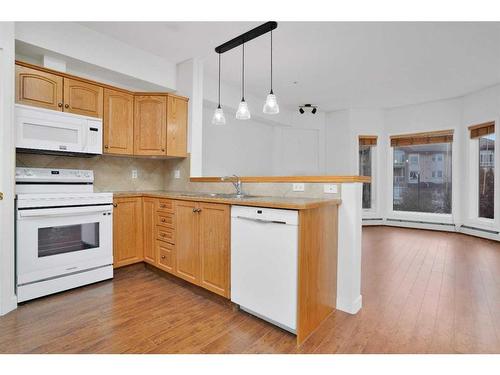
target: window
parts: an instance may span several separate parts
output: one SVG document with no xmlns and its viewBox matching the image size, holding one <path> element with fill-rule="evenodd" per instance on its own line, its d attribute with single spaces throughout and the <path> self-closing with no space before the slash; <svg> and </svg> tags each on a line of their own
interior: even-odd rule
<svg viewBox="0 0 500 375">
<path fill-rule="evenodd" d="M 478 138 L 479 148 L 479 171 L 478 175 L 479 181 L 478 180 L 479 194 L 478 198 L 479 200 L 478 205 L 479 209 L 478 216 L 481 218 L 494 219 L 494 178 L 495 174 L 494 167 L 495 139 L 495 134 L 489 134 Z"/>
<path fill-rule="evenodd" d="M 441 132 L 421 133 L 412 135 L 398 136 L 391 137 L 391 144 L 394 153 L 393 176 L 393 211 L 422 212 L 429 213 L 450 214 L 452 210 L 452 149 L 453 131 L 443 131 Z M 404 159 L 404 163 L 399 162 Z"/>
<path fill-rule="evenodd" d="M 376 146 L 377 140 L 377 136 L 359 136 L 359 174 L 362 176 L 367 176 L 372 177 L 372 157 L 373 147 Z M 363 183 L 362 190 L 362 209 L 372 209 L 372 183 Z"/>
<path fill-rule="evenodd" d="M 478 172 L 477 176 L 478 180 L 477 186 L 478 190 L 478 209 L 477 214 L 479 218 L 494 219 L 494 204 L 495 156 L 495 122 L 487 122 L 482 124 L 474 125 L 469 127 L 470 133 L 470 139 L 477 140 L 478 154 Z"/>
</svg>

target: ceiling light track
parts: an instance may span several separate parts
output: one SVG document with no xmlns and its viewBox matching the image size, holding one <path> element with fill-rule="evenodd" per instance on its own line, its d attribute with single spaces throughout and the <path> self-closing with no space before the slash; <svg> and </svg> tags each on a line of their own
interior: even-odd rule
<svg viewBox="0 0 500 375">
<path fill-rule="evenodd" d="M 243 44 L 248 42 L 277 28 L 278 24 L 274 21 L 269 21 L 257 27 L 234 38 L 222 44 L 215 48 L 215 52 L 221 54 L 226 52 Z"/>
</svg>

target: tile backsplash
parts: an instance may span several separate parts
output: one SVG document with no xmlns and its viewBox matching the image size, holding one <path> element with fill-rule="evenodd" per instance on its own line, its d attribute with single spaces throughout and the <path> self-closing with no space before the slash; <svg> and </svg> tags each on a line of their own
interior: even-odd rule
<svg viewBox="0 0 500 375">
<path fill-rule="evenodd" d="M 96 191 L 148 191 L 161 190 L 234 193 L 234 188 L 231 183 L 206 183 L 190 182 L 190 159 L 164 159 L 111 156 L 105 155 L 88 158 L 16 153 L 16 167 L 48 168 L 85 169 L 93 170 L 95 178 L 94 185 Z M 248 194 L 267 196 L 296 197 L 306 197 L 339 198 L 341 193 L 341 184 L 337 184 L 337 194 L 323 194 L 323 183 L 305 183 L 305 192 L 293 192 L 291 183 L 243 183 L 243 191 Z M 137 170 L 137 179 L 132 179 L 132 170 Z M 175 170 L 180 170 L 180 178 L 176 179 L 174 174 Z"/>
<path fill-rule="evenodd" d="M 99 156 L 87 158 L 16 153 L 16 167 L 48 168 L 85 169 L 93 170 L 95 178 L 94 186 L 96 191 L 130 191 L 165 190 L 165 177 L 167 165 L 165 159 L 109 156 Z M 137 178 L 133 180 L 132 175 L 132 170 L 137 170 Z"/>
</svg>

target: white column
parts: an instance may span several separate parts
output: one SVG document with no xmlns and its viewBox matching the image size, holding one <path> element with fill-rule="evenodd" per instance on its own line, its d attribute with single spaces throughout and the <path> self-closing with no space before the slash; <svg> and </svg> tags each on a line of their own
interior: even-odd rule
<svg viewBox="0 0 500 375">
<path fill-rule="evenodd" d="M 337 271 L 337 309 L 348 313 L 355 314 L 360 310 L 362 305 L 361 286 L 361 260 L 362 238 L 362 183 L 346 183 L 341 185 L 341 195 L 342 203 L 339 208 L 338 258 Z"/>
<path fill-rule="evenodd" d="M 14 186 L 15 146 L 13 120 L 14 96 L 14 22 L 0 22 L 0 190 L 3 194 L 3 198 L 0 202 L 0 316 L 16 308 L 17 304 L 17 299 L 15 295 L 14 219 Z"/>
</svg>

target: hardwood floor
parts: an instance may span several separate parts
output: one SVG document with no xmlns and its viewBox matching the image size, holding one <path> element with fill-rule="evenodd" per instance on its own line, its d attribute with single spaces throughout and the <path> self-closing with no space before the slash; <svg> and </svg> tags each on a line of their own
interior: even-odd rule
<svg viewBox="0 0 500 375">
<path fill-rule="evenodd" d="M 234 311 L 229 304 L 209 293 L 170 278 L 165 278 L 139 264 L 115 271 L 115 279 L 26 303 L 0 319 L 0 353 L 500 353 L 500 243 L 458 234 L 385 227 L 368 227 L 363 229 L 363 309 L 355 316 L 337 311 L 299 349 L 295 345 L 295 336 L 241 311 Z"/>
</svg>

